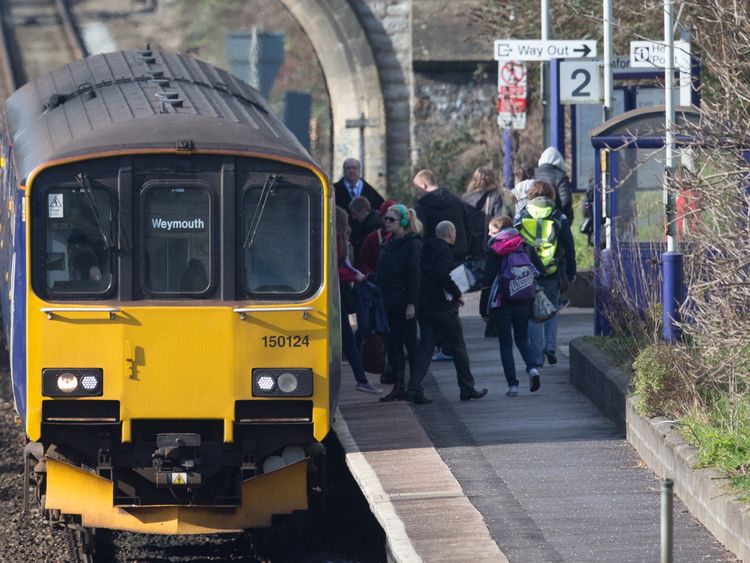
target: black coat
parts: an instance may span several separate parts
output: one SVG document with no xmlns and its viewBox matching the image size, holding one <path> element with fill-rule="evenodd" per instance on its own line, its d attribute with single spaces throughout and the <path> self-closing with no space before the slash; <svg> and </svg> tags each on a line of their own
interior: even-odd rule
<svg viewBox="0 0 750 563">
<path fill-rule="evenodd" d="M 343 208 L 349 213 L 349 204 L 353 198 L 344 183 L 344 179 L 342 177 L 338 182 L 334 183 L 335 201 L 336 206 Z M 366 181 L 362 180 L 363 184 L 361 195 L 369 201 L 372 209 L 377 212 L 384 201 L 383 197 L 370 185 Z"/>
<path fill-rule="evenodd" d="M 573 218 L 572 187 L 569 179 L 564 171 L 550 164 L 544 164 L 535 169 L 534 179 L 546 182 L 555 189 L 556 197 L 556 207 L 566 215 L 568 221 L 572 226 Z"/>
<path fill-rule="evenodd" d="M 379 215 L 377 211 L 372 210 L 363 223 L 355 220 L 350 220 L 351 228 L 350 241 L 353 247 L 355 256 L 357 257 L 367 235 L 380 229 L 383 225 Z"/>
<path fill-rule="evenodd" d="M 468 208 L 469 221 L 472 238 L 472 244 L 470 248 L 470 254 L 473 259 L 481 259 L 485 257 L 489 222 L 494 216 L 505 215 L 513 219 L 515 207 L 512 196 L 505 198 L 496 190 L 482 192 L 477 191 L 467 193 L 461 198 Z"/>
<path fill-rule="evenodd" d="M 453 268 L 453 249 L 445 240 L 435 238 L 426 241 L 423 247 L 421 257 L 421 284 L 419 305 L 420 310 L 434 312 L 450 310 L 457 307 L 457 299 L 461 297 L 461 291 L 450 276 L 450 272 Z M 446 290 L 453 297 L 449 300 L 445 295 Z"/>
<path fill-rule="evenodd" d="M 456 229 L 456 239 L 453 249 L 454 264 L 463 263 L 469 254 L 472 240 L 467 207 L 458 196 L 447 190 L 440 188 L 425 194 L 419 199 L 416 205 L 416 213 L 423 225 L 423 235 L 426 241 L 435 237 L 435 230 L 438 223 L 445 220 L 451 221 Z"/>
<path fill-rule="evenodd" d="M 399 238 L 391 238 L 382 248 L 377 270 L 376 281 L 386 308 L 403 308 L 408 304 L 417 304 L 419 299 L 421 274 L 420 265 L 422 242 L 418 236 L 408 232 Z"/>
</svg>

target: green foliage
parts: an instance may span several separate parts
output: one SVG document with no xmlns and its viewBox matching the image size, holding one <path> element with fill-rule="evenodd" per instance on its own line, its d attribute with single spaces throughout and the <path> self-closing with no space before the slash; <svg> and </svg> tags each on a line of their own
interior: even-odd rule
<svg viewBox="0 0 750 563">
<path fill-rule="evenodd" d="M 633 367 L 633 362 L 637 356 L 638 350 L 637 344 L 634 339 L 621 337 L 585 336 L 584 340 L 589 343 L 594 345 L 608 355 L 613 363 L 627 372 L 632 375 Z"/>
<path fill-rule="evenodd" d="M 678 370 L 674 369 L 676 357 L 676 350 L 674 346 L 663 343 L 649 345 L 641 350 L 635 359 L 633 366 L 634 375 L 633 382 L 639 411 L 646 416 L 661 415 L 678 417 L 685 413 L 694 402 L 693 391 L 681 375 Z"/>
<path fill-rule="evenodd" d="M 684 437 L 698 449 L 699 466 L 704 467 L 717 467 L 727 473 L 733 486 L 739 491 L 743 500 L 750 501 L 750 400 L 744 398 L 737 404 L 729 404 L 729 399 L 725 396 L 719 399 L 708 414 L 694 411 L 683 420 L 680 428 Z M 727 424 L 730 417 L 735 420 L 734 425 Z"/>
</svg>

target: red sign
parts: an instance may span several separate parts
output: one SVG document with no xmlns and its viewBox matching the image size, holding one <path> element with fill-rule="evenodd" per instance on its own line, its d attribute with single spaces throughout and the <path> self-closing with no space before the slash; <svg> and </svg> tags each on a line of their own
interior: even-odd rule
<svg viewBox="0 0 750 563">
<path fill-rule="evenodd" d="M 525 64 L 513 61 L 509 61 L 500 64 L 498 71 L 498 100 L 497 104 L 498 114 L 498 123 L 500 127 L 505 128 L 524 129 L 526 120 L 527 86 L 527 73 Z"/>
</svg>

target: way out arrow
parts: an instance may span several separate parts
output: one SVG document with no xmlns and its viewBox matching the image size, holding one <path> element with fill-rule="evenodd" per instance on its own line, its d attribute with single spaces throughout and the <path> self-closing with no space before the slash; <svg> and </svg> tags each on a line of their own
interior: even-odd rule
<svg viewBox="0 0 750 563">
<path fill-rule="evenodd" d="M 587 57 L 590 52 L 591 52 L 591 48 L 587 45 L 583 43 L 583 46 L 579 48 L 573 49 L 573 52 L 577 53 L 581 53 L 580 57 Z"/>
</svg>

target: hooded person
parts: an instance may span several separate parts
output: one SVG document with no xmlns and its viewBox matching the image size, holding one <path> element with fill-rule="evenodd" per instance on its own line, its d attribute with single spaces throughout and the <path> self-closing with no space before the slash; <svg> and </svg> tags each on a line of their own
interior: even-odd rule
<svg viewBox="0 0 750 563">
<path fill-rule="evenodd" d="M 545 182 L 551 186 L 554 190 L 556 195 L 555 202 L 557 209 L 561 210 L 567 218 L 570 225 L 573 221 L 572 188 L 569 178 L 566 174 L 566 167 L 564 158 L 560 152 L 556 148 L 549 146 L 542 154 L 538 162 L 538 166 L 534 173 L 534 179 Z"/>
</svg>

